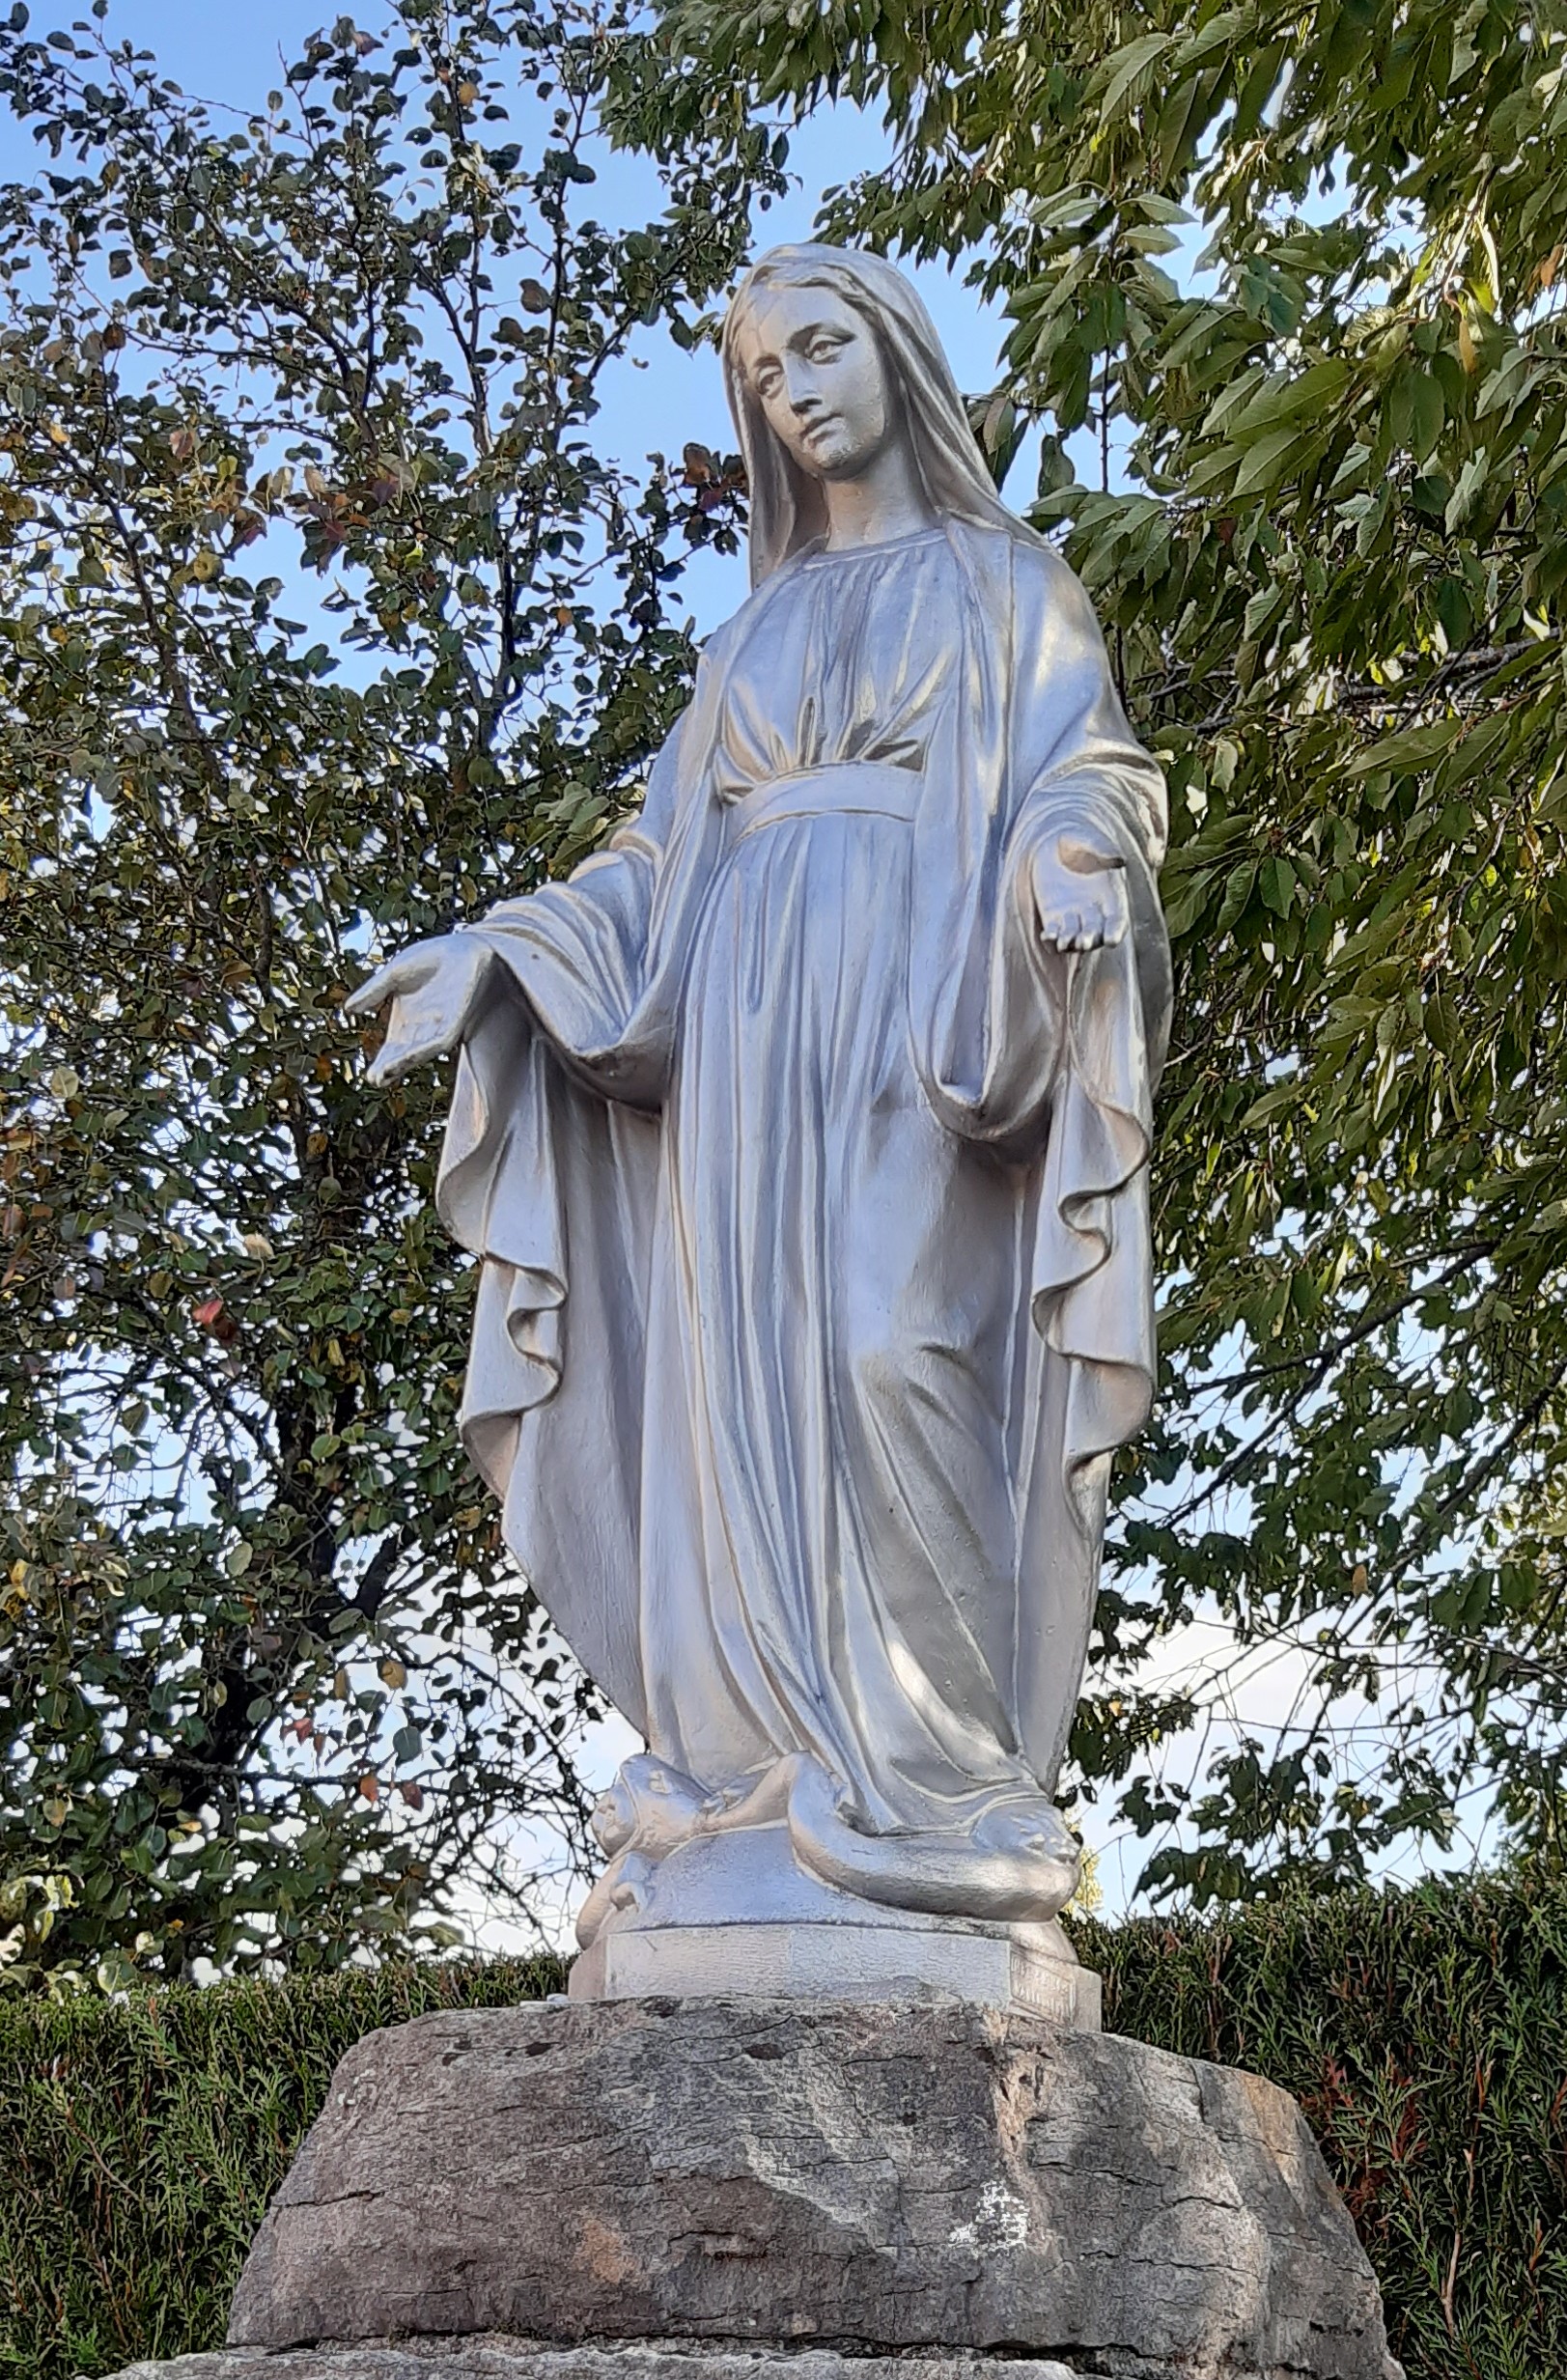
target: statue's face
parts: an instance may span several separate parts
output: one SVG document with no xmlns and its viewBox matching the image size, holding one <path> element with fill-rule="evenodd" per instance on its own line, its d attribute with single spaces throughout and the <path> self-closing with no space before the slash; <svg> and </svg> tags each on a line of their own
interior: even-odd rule
<svg viewBox="0 0 1567 2380">
<path fill-rule="evenodd" d="M 871 464 L 898 433 L 897 407 L 882 355 L 866 321 L 826 288 L 763 288 L 754 294 L 739 338 L 741 365 L 772 431 L 804 470 L 825 480 L 853 479 Z"/>
</svg>

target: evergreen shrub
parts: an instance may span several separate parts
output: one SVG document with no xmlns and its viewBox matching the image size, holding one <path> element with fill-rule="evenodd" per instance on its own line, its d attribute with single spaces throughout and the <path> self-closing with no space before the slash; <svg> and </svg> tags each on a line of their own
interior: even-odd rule
<svg viewBox="0 0 1567 2380">
<path fill-rule="evenodd" d="M 1107 2027 L 1172 2050 L 1252 2068 L 1299 2096 L 1358 2226 L 1385 2290 L 1391 2342 L 1413 2380 L 1557 2380 L 1567 2369 L 1567 1888 L 1479 1883 L 1271 1905 L 1226 1920 L 1075 1924 L 1080 1952 L 1105 1975 Z M 505 2005 L 561 1988 L 563 1967 L 542 1960 L 393 1966 L 273 1984 L 253 1981 L 101 2000 L 0 2002 L 0 2375 L 5 2380 L 63 2380 L 216 2344 L 245 2247 L 324 2094 L 335 2060 L 365 2031 L 441 2007 Z"/>
<path fill-rule="evenodd" d="M 538 1959 L 473 1963 L 400 1963 L 273 1983 L 248 1979 L 199 1990 L 176 1985 L 116 1999 L 0 2001 L 0 2373 L 4 2380 L 66 2380 L 222 2344 L 229 2302 L 250 2239 L 324 2097 L 335 2062 L 364 2033 L 441 2008 L 512 2004 L 563 1987 L 561 1964 Z"/>
<path fill-rule="evenodd" d="M 1225 1921 L 1076 1926 L 1079 1953 L 1106 1978 L 1105 2029 L 1269 2077 L 1299 2098 L 1353 2215 L 1384 2290 L 1390 2343 L 1413 2380 L 1561 2380 L 1567 2373 L 1567 1884 L 1531 1887 L 1480 1881 L 1278 1902 Z"/>
</svg>

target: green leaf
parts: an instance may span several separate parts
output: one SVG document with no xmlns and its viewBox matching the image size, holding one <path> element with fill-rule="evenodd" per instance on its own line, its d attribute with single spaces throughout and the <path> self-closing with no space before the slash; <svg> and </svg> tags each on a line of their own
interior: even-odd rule
<svg viewBox="0 0 1567 2380">
<path fill-rule="evenodd" d="M 1264 906 L 1281 917 L 1288 914 L 1298 880 L 1291 862 L 1281 855 L 1273 855 L 1262 862 L 1257 874 L 1257 887 Z"/>
<path fill-rule="evenodd" d="M 1383 770 L 1403 770 L 1424 768 L 1453 748 L 1463 732 L 1463 720 L 1455 714 L 1383 738 L 1352 757 L 1345 763 L 1345 774 L 1359 778 Z"/>
<path fill-rule="evenodd" d="M 1453 534 L 1468 521 L 1485 485 L 1489 466 L 1488 449 L 1482 447 L 1464 463 L 1445 510 L 1444 524 L 1449 534 Z"/>
<path fill-rule="evenodd" d="M 1129 101 L 1158 60 L 1173 47 L 1173 37 L 1164 31 L 1142 36 L 1112 53 L 1103 69 L 1106 78 L 1099 101 L 1102 120 L 1107 123 L 1113 120 L 1124 102 Z"/>
<path fill-rule="evenodd" d="M 1288 474 L 1279 467 L 1287 457 L 1303 443 L 1299 430 L 1289 427 L 1271 433 L 1246 450 L 1233 480 L 1231 493 L 1238 500 L 1271 487 L 1282 484 Z"/>
<path fill-rule="evenodd" d="M 1268 379 L 1228 422 L 1228 435 L 1237 438 L 1285 420 L 1318 416 L 1329 410 L 1352 384 L 1353 371 L 1346 359 L 1320 358 L 1300 375 Z"/>
<path fill-rule="evenodd" d="M 1216 932 L 1221 936 L 1230 931 L 1246 908 L 1257 881 L 1258 871 L 1256 863 L 1248 861 L 1230 873 L 1216 923 Z"/>
</svg>

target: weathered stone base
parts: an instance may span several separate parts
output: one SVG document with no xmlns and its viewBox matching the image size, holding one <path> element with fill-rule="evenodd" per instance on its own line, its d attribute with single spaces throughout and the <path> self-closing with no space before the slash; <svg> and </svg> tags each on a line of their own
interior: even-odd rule
<svg viewBox="0 0 1567 2380">
<path fill-rule="evenodd" d="M 234 2301 L 232 2344 L 283 2349 L 348 2341 L 445 2339 L 448 2357 L 510 2354 L 514 2363 L 472 2366 L 521 2380 L 625 2380 L 632 2372 L 669 2380 L 731 2380 L 830 2348 L 863 2367 L 893 2353 L 976 2370 L 993 2354 L 1111 2380 L 1393 2380 L 1374 2278 L 1295 2102 L 1258 2078 L 1025 2017 L 949 2002 L 909 2006 L 665 1998 L 442 2013 L 364 2039 L 341 2062 L 325 2108 L 262 2226 Z M 266 2380 L 412 2380 L 414 2372 L 332 2360 L 322 2345 L 314 2363 L 266 2365 Z M 485 2333 L 540 2342 L 530 2349 L 451 2344 Z"/>
<path fill-rule="evenodd" d="M 658 2342 L 627 2342 L 610 2347 L 550 2348 L 514 2337 L 490 2334 L 471 2338 L 362 2343 L 279 2351 L 231 2350 L 130 2366 L 113 2380 L 1076 2380 L 1069 2367 L 1052 2361 L 1008 2361 L 959 2354 L 849 2357 L 832 2350 L 694 2349 Z"/>
</svg>

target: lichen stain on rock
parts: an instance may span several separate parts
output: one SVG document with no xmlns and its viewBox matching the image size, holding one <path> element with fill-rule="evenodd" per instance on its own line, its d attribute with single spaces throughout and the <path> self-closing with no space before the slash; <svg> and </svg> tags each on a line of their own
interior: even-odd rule
<svg viewBox="0 0 1567 2380">
<path fill-rule="evenodd" d="M 1028 2211 L 1024 2200 L 1003 2183 L 993 2179 L 983 2187 L 973 2220 L 954 2226 L 949 2235 L 950 2246 L 966 2247 L 983 2254 L 1021 2249 L 1026 2245 L 1028 2233 Z"/>
<path fill-rule="evenodd" d="M 609 2286 L 620 2286 L 631 2281 L 637 2274 L 637 2265 L 623 2235 L 617 2230 L 592 2214 L 584 2214 L 579 2226 L 576 2259 L 595 2279 Z"/>
</svg>

